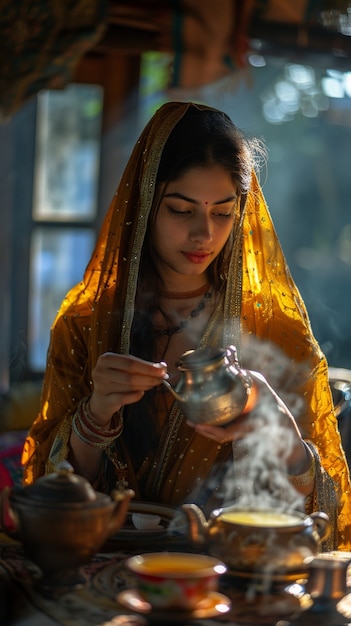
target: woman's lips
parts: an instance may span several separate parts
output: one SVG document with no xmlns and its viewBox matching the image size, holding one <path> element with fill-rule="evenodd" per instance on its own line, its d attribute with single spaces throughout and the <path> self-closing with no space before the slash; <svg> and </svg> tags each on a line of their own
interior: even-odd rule
<svg viewBox="0 0 351 626">
<path fill-rule="evenodd" d="M 183 254 L 187 260 L 191 262 L 196 264 L 200 264 L 204 262 L 209 258 L 210 254 L 211 253 L 198 252 L 200 253 L 183 252 Z"/>
</svg>

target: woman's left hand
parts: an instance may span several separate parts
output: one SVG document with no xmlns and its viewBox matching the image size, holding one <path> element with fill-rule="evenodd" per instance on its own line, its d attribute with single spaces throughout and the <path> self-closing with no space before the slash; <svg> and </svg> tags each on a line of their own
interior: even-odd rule
<svg viewBox="0 0 351 626">
<path fill-rule="evenodd" d="M 271 387 L 263 376 L 256 372 L 250 372 L 256 392 L 254 395 L 254 402 L 248 403 L 243 413 L 228 424 L 221 426 L 217 426 L 212 424 L 187 422 L 194 430 L 200 434 L 221 444 L 242 440 L 252 432 L 260 428 L 262 421 L 266 422 L 269 417 L 267 406 L 269 406 L 269 410 L 274 410 L 275 415 L 279 417 L 279 422 L 293 434 L 293 444 L 291 453 L 287 459 L 289 470 L 293 474 L 299 474 L 305 472 L 310 462 L 310 455 L 306 453 L 306 448 L 296 422 L 288 407 Z"/>
<path fill-rule="evenodd" d="M 187 422 L 194 430 L 200 434 L 221 444 L 228 442 L 232 442 L 243 438 L 254 429 L 254 426 L 252 420 L 248 419 L 249 413 L 245 413 L 238 417 L 227 425 L 223 426 L 217 426 L 212 424 Z"/>
</svg>

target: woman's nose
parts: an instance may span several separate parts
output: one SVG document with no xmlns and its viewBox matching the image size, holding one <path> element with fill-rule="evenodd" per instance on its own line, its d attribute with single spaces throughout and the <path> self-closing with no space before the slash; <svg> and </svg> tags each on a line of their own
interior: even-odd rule
<svg viewBox="0 0 351 626">
<path fill-rule="evenodd" d="M 198 216 L 192 225 L 192 228 L 190 236 L 191 240 L 196 241 L 207 241 L 212 239 L 212 231 L 210 219 L 206 216 Z"/>
</svg>

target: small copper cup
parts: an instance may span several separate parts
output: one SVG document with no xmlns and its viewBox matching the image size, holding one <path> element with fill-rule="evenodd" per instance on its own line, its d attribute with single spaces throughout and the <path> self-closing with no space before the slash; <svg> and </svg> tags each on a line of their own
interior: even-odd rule
<svg viewBox="0 0 351 626">
<path fill-rule="evenodd" d="M 350 553 L 343 553 L 331 552 L 329 553 L 322 553 L 308 560 L 309 567 L 308 578 L 306 585 L 306 591 L 313 599 L 337 603 L 342 598 L 348 593 L 347 582 L 347 571 L 351 561 Z"/>
</svg>

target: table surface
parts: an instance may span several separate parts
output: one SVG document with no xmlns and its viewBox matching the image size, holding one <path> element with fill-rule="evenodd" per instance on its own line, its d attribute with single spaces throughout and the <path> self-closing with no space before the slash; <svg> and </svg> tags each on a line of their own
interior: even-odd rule
<svg viewBox="0 0 351 626">
<path fill-rule="evenodd" d="M 132 575 L 125 566 L 125 560 L 133 551 L 125 546 L 111 542 L 86 565 L 80 568 L 86 582 L 79 588 L 46 589 L 41 586 L 41 572 L 26 556 L 21 543 L 0 533 L 0 626 L 102 626 L 147 626 L 150 622 L 161 626 L 175 622 L 175 614 L 171 613 L 161 619 L 155 614 L 150 616 L 133 613 L 118 603 L 117 596 L 122 590 L 134 588 L 135 582 Z M 321 626 L 321 609 L 303 594 L 286 603 L 286 594 L 264 594 L 249 598 L 234 586 L 233 580 L 227 577 L 221 584 L 220 591 L 232 600 L 232 610 L 224 615 L 196 620 L 189 616 L 176 622 L 185 626 L 219 626 L 224 623 L 228 626 L 252 625 L 267 626 L 288 626 L 292 624 Z M 343 613 L 337 612 L 335 606 L 323 607 L 323 626 L 347 624 L 351 621 L 351 594 L 343 599 Z M 141 552 L 140 545 L 134 551 Z M 150 551 L 150 545 L 144 551 Z"/>
</svg>

